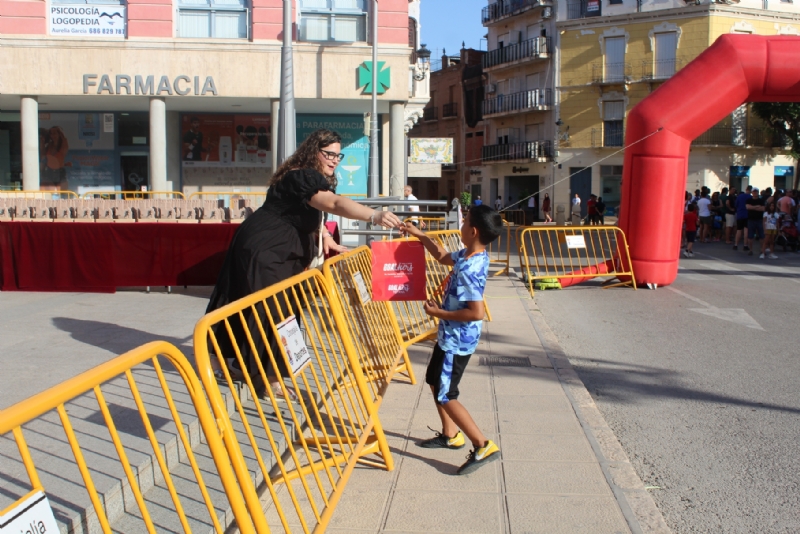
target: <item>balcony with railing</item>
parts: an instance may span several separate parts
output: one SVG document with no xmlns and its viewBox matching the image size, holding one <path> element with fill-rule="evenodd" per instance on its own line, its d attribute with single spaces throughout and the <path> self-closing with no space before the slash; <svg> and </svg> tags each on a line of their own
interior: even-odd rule
<svg viewBox="0 0 800 534">
<path fill-rule="evenodd" d="M 438 107 L 428 107 L 423 110 L 423 122 L 432 122 L 438 120 Z"/>
<path fill-rule="evenodd" d="M 601 128 L 593 128 L 591 131 L 591 143 L 593 148 L 612 147 L 620 147 L 624 146 L 624 128 L 622 125 L 616 126 L 609 126 L 605 125 Z"/>
<path fill-rule="evenodd" d="M 442 110 L 442 118 L 454 118 L 458 116 L 458 103 L 449 103 L 443 105 Z"/>
<path fill-rule="evenodd" d="M 567 0 L 567 19 L 571 20 L 597 16 L 601 16 L 601 9 L 602 9 L 600 0 Z"/>
<path fill-rule="evenodd" d="M 633 81 L 631 63 L 596 63 L 592 65 L 592 83 L 597 84 L 626 84 Z"/>
<path fill-rule="evenodd" d="M 499 116 L 504 114 L 534 111 L 546 111 L 552 108 L 552 89 L 535 89 L 506 95 L 502 95 L 489 99 L 484 100 L 482 104 L 482 112 L 484 117 L 495 116 Z"/>
<path fill-rule="evenodd" d="M 527 142 L 492 145 L 482 147 L 482 161 L 485 163 L 489 162 L 516 161 L 520 160 L 527 161 L 545 162 L 552 161 L 553 156 L 552 151 L 552 141 L 530 141 Z"/>
<path fill-rule="evenodd" d="M 482 24 L 486 25 L 510 16 L 515 15 L 534 8 L 542 6 L 551 6 L 552 2 L 548 0 L 497 0 L 482 9 Z"/>
<path fill-rule="evenodd" d="M 732 126 L 716 126 L 711 128 L 692 141 L 692 145 L 699 146 L 747 147 L 764 148 L 783 148 L 787 144 L 782 137 L 762 128 L 751 127 L 751 128 Z"/>
<path fill-rule="evenodd" d="M 539 59 L 546 59 L 550 57 L 551 51 L 551 37 L 537 37 L 519 43 L 507 46 L 490 51 L 485 54 L 482 59 L 484 69 L 489 69 L 497 66 L 511 64 L 516 64 Z"/>
<path fill-rule="evenodd" d="M 684 65 L 684 61 L 681 59 L 674 58 L 672 59 L 651 61 L 647 60 L 642 61 L 642 66 L 641 70 L 642 74 L 641 78 L 644 80 L 657 81 L 661 81 L 669 79 L 681 69 Z"/>
</svg>

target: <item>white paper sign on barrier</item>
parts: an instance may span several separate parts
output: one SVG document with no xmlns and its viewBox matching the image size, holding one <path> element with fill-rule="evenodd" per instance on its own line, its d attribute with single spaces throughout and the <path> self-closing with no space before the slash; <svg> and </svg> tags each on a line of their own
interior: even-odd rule
<svg viewBox="0 0 800 534">
<path fill-rule="evenodd" d="M 586 248 L 585 239 L 583 235 L 573 235 L 571 236 L 566 236 L 566 242 L 568 249 Z"/>
<path fill-rule="evenodd" d="M 311 359 L 311 355 L 305 343 L 303 332 L 300 328 L 295 316 L 291 316 L 276 326 L 282 344 L 286 352 L 293 375 L 296 376 Z"/>
<path fill-rule="evenodd" d="M 371 301 L 371 297 L 365 282 L 361 273 L 356 271 L 352 276 L 361 301 L 362 305 L 367 303 Z"/>
<path fill-rule="evenodd" d="M 0 533 L 7 534 L 35 534 L 58 533 L 59 529 L 46 496 L 41 490 L 32 493 L 0 517 Z"/>
</svg>

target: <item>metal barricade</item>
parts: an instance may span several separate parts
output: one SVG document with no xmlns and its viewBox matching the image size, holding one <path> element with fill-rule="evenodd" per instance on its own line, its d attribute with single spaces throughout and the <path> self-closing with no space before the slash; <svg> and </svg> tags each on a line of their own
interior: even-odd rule
<svg viewBox="0 0 800 534">
<path fill-rule="evenodd" d="M 81 196 L 85 199 L 90 198 L 130 200 L 134 200 L 164 198 L 177 198 L 185 200 L 185 195 L 179 191 L 123 191 L 110 190 L 106 191 L 88 191 Z"/>
<path fill-rule="evenodd" d="M 23 496 L 18 502 L 38 491 L 46 492 L 62 531 L 75 532 L 226 532 L 234 518 L 240 532 L 255 533 L 221 436 L 231 439 L 233 430 L 226 422 L 226 414 L 215 423 L 199 381 L 189 362 L 177 348 L 167 342 L 155 342 L 142 346 L 0 412 L 0 430 L 4 480 L 1 500 Z M 109 434 L 104 438 L 97 432 L 104 426 Z M 18 462 L 14 460 L 14 444 L 19 451 Z M 184 422 L 197 416 L 199 424 Z M 233 517 L 225 516 L 229 504 Z"/>
<path fill-rule="evenodd" d="M 449 228 L 448 222 L 445 217 L 434 217 L 412 216 L 406 218 L 404 222 L 409 222 L 416 223 L 423 231 L 439 231 L 448 230 Z"/>
<path fill-rule="evenodd" d="M 510 224 L 518 226 L 525 226 L 527 222 L 526 219 L 526 214 L 524 210 L 518 209 L 520 210 L 507 210 L 501 211 L 501 216 Z"/>
<path fill-rule="evenodd" d="M 631 286 L 636 290 L 636 285 L 627 242 L 625 235 L 620 228 L 613 226 L 597 226 L 565 227 L 539 226 L 523 228 L 519 234 L 519 257 L 524 279 L 529 285 L 529 292 L 533 297 L 535 281 L 549 278 L 558 279 L 561 285 L 568 285 L 577 279 L 587 279 L 599 277 L 611 277 L 605 282 L 603 287 Z M 613 283 L 614 279 L 619 279 L 618 283 Z"/>
<path fill-rule="evenodd" d="M 202 192 L 194 192 L 189 195 L 189 200 L 222 200 L 225 207 L 236 207 L 237 201 L 242 200 L 249 208 L 258 209 L 266 201 L 267 192 L 247 192 L 225 191 L 204 191 Z"/>
<path fill-rule="evenodd" d="M 0 198 L 23 198 L 51 200 L 64 199 L 77 199 L 78 197 L 76 192 L 65 190 L 38 190 L 34 191 L 30 190 L 0 190 Z"/>
<path fill-rule="evenodd" d="M 270 525 L 286 531 L 324 532 L 357 462 L 393 470 L 393 460 L 351 337 L 338 302 L 320 271 L 312 269 L 209 313 L 197 323 L 194 335 L 194 349 L 200 376 L 218 417 L 224 415 L 222 396 L 212 368 L 212 357 L 223 373 L 222 386 L 237 391 L 226 357 L 232 358 L 240 369 L 245 369 L 241 395 L 233 395 L 235 405 L 231 419 L 241 439 L 239 443 L 227 442 L 228 449 L 241 485 L 250 486 L 253 471 L 256 485 L 266 506 L 265 513 Z M 262 513 L 261 504 L 250 499 L 244 491 L 252 516 Z M 284 379 L 269 378 L 281 368 Z M 378 454 L 382 462 L 365 458 L 371 454 Z M 236 453 L 241 442 L 245 460 Z M 290 397 L 289 388 L 295 392 L 297 399 Z"/>
<path fill-rule="evenodd" d="M 379 405 L 389 383 L 397 373 L 405 374 L 411 385 L 416 383 L 412 365 L 401 334 L 395 314 L 389 302 L 377 302 L 372 299 L 372 253 L 369 247 L 364 246 L 329 259 L 324 264 L 323 271 L 331 289 L 337 292 L 342 307 L 343 315 L 354 338 L 354 343 L 363 370 L 375 402 Z"/>
<path fill-rule="evenodd" d="M 503 220 L 504 232 L 494 241 L 487 246 L 487 252 L 490 258 L 490 264 L 503 265 L 502 269 L 494 273 L 493 276 L 498 276 L 502 274 L 508 274 L 510 265 L 510 253 L 512 245 L 511 240 L 511 229 L 510 225 L 507 221 Z"/>
</svg>

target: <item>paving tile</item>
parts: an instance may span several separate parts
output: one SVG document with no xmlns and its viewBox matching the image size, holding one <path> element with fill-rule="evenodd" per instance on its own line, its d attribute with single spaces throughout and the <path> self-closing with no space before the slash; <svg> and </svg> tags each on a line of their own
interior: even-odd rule
<svg viewBox="0 0 800 534">
<path fill-rule="evenodd" d="M 495 391 L 501 392 L 512 395 L 563 395 L 563 389 L 554 371 L 546 369 L 535 368 L 501 367 L 494 367 L 494 379 Z"/>
<path fill-rule="evenodd" d="M 560 494 L 611 495 L 610 489 L 601 469 L 597 463 L 546 462 L 503 461 L 503 469 L 507 493 Z"/>
<path fill-rule="evenodd" d="M 572 406 L 568 399 L 563 395 L 506 395 L 498 394 L 496 397 L 497 413 L 509 413 L 513 414 L 520 413 L 536 414 L 559 413 L 574 413 Z"/>
<path fill-rule="evenodd" d="M 518 434 L 583 434 L 583 430 L 574 414 L 565 413 L 545 414 L 536 414 L 522 412 L 513 414 L 503 413 L 498 414 L 498 419 L 500 432 L 503 436 L 507 433 Z"/>
<path fill-rule="evenodd" d="M 396 487 L 400 490 L 424 490 L 432 488 L 443 491 L 466 492 L 492 492 L 496 493 L 500 491 L 500 462 L 492 462 L 470 476 L 456 476 L 456 470 L 465 461 L 469 446 L 459 450 L 411 448 L 407 449 L 401 472 L 398 477 Z"/>
<path fill-rule="evenodd" d="M 503 522 L 503 511 L 500 496 L 495 493 L 461 493 L 411 490 L 395 492 L 385 526 L 387 531 L 445 532 L 466 534 L 471 533 L 480 534 L 499 533 L 504 531 Z M 479 472 L 469 476 L 476 476 Z"/>
<path fill-rule="evenodd" d="M 379 527 L 383 514 L 384 507 L 388 498 L 388 492 L 377 492 L 373 490 L 365 490 L 353 488 L 348 484 L 339 503 L 336 508 L 330 523 L 330 527 L 346 529 L 369 529 L 376 532 Z"/>
<path fill-rule="evenodd" d="M 501 439 L 503 455 L 503 460 L 522 460 L 548 462 L 595 462 L 596 458 L 585 436 L 580 434 L 546 435 L 502 434 Z"/>
<path fill-rule="evenodd" d="M 554 496 L 511 494 L 506 497 L 508 505 L 511 532 L 518 533 L 553 534 L 621 534 L 631 532 L 613 497 L 591 496 Z"/>
</svg>

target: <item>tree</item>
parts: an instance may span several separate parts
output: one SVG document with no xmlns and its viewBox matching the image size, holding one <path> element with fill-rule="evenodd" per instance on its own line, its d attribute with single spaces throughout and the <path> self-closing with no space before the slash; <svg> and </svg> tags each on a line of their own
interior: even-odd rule
<svg viewBox="0 0 800 534">
<path fill-rule="evenodd" d="M 799 178 L 798 171 L 798 163 L 800 163 L 800 102 L 788 102 L 774 103 L 760 102 L 751 104 L 753 112 L 766 123 L 769 130 L 789 142 L 788 150 L 795 161 L 795 168 L 793 189 L 798 189 Z"/>
</svg>

